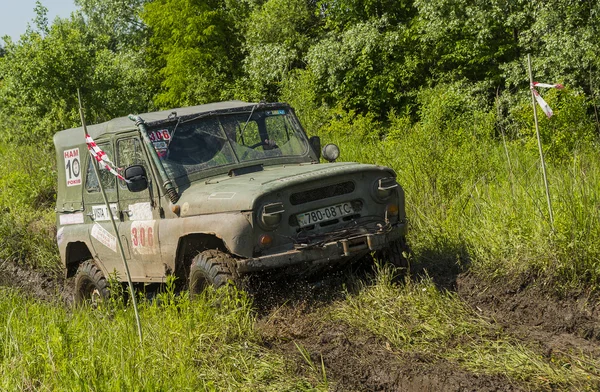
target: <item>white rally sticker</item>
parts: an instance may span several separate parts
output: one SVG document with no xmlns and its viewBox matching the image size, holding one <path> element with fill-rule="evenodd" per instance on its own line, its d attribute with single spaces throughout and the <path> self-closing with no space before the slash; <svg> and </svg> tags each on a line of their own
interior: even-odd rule
<svg viewBox="0 0 600 392">
<path fill-rule="evenodd" d="M 64 239 L 64 227 L 61 227 L 57 232 L 57 244 L 60 246 Z"/>
<path fill-rule="evenodd" d="M 145 221 L 131 221 L 131 244 L 134 252 L 142 255 L 157 254 L 158 248 L 155 227 L 156 220 L 147 220 Z"/>
<path fill-rule="evenodd" d="M 82 184 L 81 173 L 81 162 L 79 152 L 79 148 L 75 148 L 73 149 L 65 150 L 63 154 L 64 154 L 64 160 L 66 180 L 66 186 L 77 186 Z"/>
<path fill-rule="evenodd" d="M 91 236 L 110 249 L 116 252 L 116 237 L 114 236 L 100 225 L 95 223 L 92 227 L 91 232 Z"/>
<path fill-rule="evenodd" d="M 150 202 L 144 202 L 140 203 L 133 204 L 128 206 L 130 220 L 136 220 L 134 221 L 145 220 L 152 220 L 152 210 Z"/>
<path fill-rule="evenodd" d="M 84 222 L 84 217 L 83 213 L 75 213 L 71 214 L 66 214 L 60 215 L 59 220 L 60 225 L 64 225 L 83 224 Z"/>
<path fill-rule="evenodd" d="M 108 210 L 106 206 L 104 205 L 94 205 L 92 207 L 93 219 L 96 221 L 108 221 L 110 220 L 110 216 L 108 214 Z M 114 219 L 118 219 L 118 214 L 117 205 L 116 203 L 114 204 L 110 204 L 110 207 L 112 211 L 113 217 Z"/>
</svg>

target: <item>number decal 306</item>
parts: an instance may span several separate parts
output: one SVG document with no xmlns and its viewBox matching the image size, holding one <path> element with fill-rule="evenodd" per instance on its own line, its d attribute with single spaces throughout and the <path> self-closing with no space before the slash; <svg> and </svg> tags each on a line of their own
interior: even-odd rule
<svg viewBox="0 0 600 392">
<path fill-rule="evenodd" d="M 154 247 L 154 234 L 152 225 L 148 227 L 144 226 L 138 227 L 131 227 L 131 236 L 132 242 L 134 247 Z"/>
</svg>

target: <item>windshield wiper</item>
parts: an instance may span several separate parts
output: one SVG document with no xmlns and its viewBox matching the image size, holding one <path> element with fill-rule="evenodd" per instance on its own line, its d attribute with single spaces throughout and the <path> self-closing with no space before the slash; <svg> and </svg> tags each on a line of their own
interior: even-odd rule
<svg viewBox="0 0 600 392">
<path fill-rule="evenodd" d="M 253 113 L 258 106 L 260 104 L 258 104 L 253 105 L 253 106 L 249 116 L 243 127 L 240 131 L 240 139 L 242 142 L 244 144 L 243 134 L 253 114 Z"/>
</svg>

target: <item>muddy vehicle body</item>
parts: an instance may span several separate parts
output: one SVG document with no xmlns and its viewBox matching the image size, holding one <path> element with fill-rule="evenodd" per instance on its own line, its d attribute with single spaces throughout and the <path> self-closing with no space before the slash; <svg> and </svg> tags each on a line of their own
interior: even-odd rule
<svg viewBox="0 0 600 392">
<path fill-rule="evenodd" d="M 394 263 L 401 263 L 407 226 L 403 190 L 396 182 L 393 170 L 381 166 L 353 163 L 320 163 L 321 151 L 319 138 L 308 139 L 291 107 L 281 103 L 257 104 L 231 101 L 143 114 L 130 118 L 124 117 L 87 127 L 89 134 L 125 176 L 129 184 L 99 167 L 99 176 L 110 204 L 110 211 L 104 204 L 93 167 L 96 162 L 89 156 L 82 127 L 58 132 L 54 138 L 57 156 L 58 179 L 57 212 L 57 241 L 67 277 L 75 276 L 77 298 L 82 299 L 94 293 L 107 294 L 106 277 L 113 274 L 123 281 L 126 277 L 109 214 L 114 216 L 133 282 L 162 282 L 172 273 L 182 282 L 188 282 L 191 292 L 198 292 L 208 285 L 219 286 L 248 274 L 269 271 L 291 275 L 307 273 L 356 260 L 372 252 L 378 252 Z M 330 160 L 335 160 L 336 146 L 329 145 L 323 150 Z"/>
</svg>

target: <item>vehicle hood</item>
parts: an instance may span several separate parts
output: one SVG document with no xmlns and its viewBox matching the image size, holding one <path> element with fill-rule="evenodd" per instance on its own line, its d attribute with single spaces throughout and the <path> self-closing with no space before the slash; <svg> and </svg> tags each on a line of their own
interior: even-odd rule
<svg viewBox="0 0 600 392">
<path fill-rule="evenodd" d="M 197 181 L 179 188 L 180 198 L 177 203 L 181 208 L 181 217 L 212 213 L 253 210 L 257 200 L 262 196 L 269 194 L 276 198 L 277 192 L 296 188 L 306 190 L 313 186 L 318 187 L 325 186 L 329 183 L 333 184 L 341 178 L 351 179 L 360 174 L 370 176 L 395 176 L 394 171 L 389 168 L 375 165 L 352 163 L 314 164 L 299 164 L 270 166 L 264 167 L 264 170 L 230 177 L 226 175 Z"/>
</svg>

